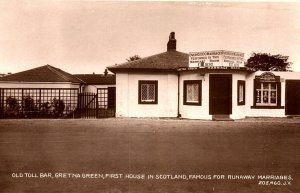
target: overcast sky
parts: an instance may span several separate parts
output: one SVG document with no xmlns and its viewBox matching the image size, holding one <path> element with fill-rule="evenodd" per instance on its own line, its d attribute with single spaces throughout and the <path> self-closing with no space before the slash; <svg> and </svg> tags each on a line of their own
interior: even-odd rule
<svg viewBox="0 0 300 193">
<path fill-rule="evenodd" d="M 16 2 L 0 1 L 0 73 L 17 72 L 44 65 L 49 64 L 71 73 L 102 73 L 107 66 L 125 62 L 128 57 L 137 54 L 144 57 L 159 53 L 165 52 L 169 34 L 173 30 L 176 34 L 178 51 L 187 52 L 217 50 L 223 49 L 233 51 L 245 52 L 247 60 L 251 52 L 265 52 L 273 54 L 282 54 L 290 56 L 290 61 L 294 62 L 293 71 L 300 71 L 300 3 L 228 3 L 218 2 L 214 3 L 162 2 L 129 2 L 63 1 L 22 1 Z"/>
</svg>

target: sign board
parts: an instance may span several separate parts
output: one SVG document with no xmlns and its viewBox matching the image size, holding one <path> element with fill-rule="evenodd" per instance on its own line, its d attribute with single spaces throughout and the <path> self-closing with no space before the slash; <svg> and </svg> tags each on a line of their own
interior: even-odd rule
<svg viewBox="0 0 300 193">
<path fill-rule="evenodd" d="M 189 55 L 189 67 L 200 67 L 198 68 L 205 67 L 225 66 L 227 67 L 244 67 L 244 53 L 238 52 L 229 51 L 221 50 L 217 50 L 219 51 L 214 51 L 194 52 L 190 52 Z"/>
<path fill-rule="evenodd" d="M 280 78 L 279 76 L 275 76 L 273 73 L 269 72 L 265 72 L 259 76 L 256 76 L 255 78 L 260 80 L 260 82 L 280 82 Z"/>
</svg>

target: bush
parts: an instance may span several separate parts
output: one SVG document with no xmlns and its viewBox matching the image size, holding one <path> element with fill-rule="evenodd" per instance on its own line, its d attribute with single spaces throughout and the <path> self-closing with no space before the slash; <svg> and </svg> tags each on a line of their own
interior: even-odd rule
<svg viewBox="0 0 300 193">
<path fill-rule="evenodd" d="M 56 117 L 58 117 L 62 116 L 64 111 L 65 107 L 64 101 L 59 99 L 54 98 L 52 102 L 53 107 L 53 109 L 54 107 L 53 112 Z"/>
<path fill-rule="evenodd" d="M 33 111 L 35 107 L 34 106 L 34 98 L 33 100 L 30 96 L 26 96 L 23 100 L 23 108 L 25 112 L 32 111 Z"/>
<path fill-rule="evenodd" d="M 6 109 L 6 113 L 9 117 L 13 116 L 17 116 L 19 111 L 20 107 L 18 103 L 18 100 L 17 99 L 10 96 L 6 99 L 6 104 L 7 108 Z"/>
<path fill-rule="evenodd" d="M 41 104 L 40 112 L 42 117 L 44 117 L 50 115 L 51 115 L 51 107 L 52 107 L 50 103 L 49 102 L 45 102 Z"/>
<path fill-rule="evenodd" d="M 27 97 L 23 98 L 23 109 L 25 117 L 30 117 L 36 114 L 37 112 L 37 110 L 34 103 L 34 99 L 29 96 L 25 96 Z"/>
</svg>

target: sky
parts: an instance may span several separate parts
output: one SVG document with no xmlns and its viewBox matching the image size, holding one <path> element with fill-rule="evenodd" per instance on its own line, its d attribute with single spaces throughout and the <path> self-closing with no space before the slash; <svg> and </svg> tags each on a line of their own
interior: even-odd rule
<svg viewBox="0 0 300 193">
<path fill-rule="evenodd" d="M 222 50 L 245 52 L 245 59 L 249 58 L 252 52 L 258 52 L 288 55 L 293 63 L 292 70 L 300 72 L 300 3 L 292 2 L 288 3 L 272 2 L 263 3 L 257 2 L 234 2 L 230 3 L 220 2 L 116 2 L 84 1 L 8 1 L 0 0 L 0 73 L 14 73 L 49 64 L 73 74 L 102 73 L 107 66 L 123 63 L 131 56 L 138 54 L 142 57 L 146 57 L 166 51 L 166 46 L 170 32 L 174 31 L 177 42 L 177 50 L 186 53 L 199 51 Z"/>
</svg>

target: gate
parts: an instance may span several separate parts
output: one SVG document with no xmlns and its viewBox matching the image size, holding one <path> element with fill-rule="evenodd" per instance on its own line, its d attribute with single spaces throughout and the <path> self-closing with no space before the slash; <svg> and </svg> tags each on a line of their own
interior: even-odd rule
<svg viewBox="0 0 300 193">
<path fill-rule="evenodd" d="M 78 96 L 78 116 L 82 118 L 97 118 L 97 103 L 98 105 L 97 98 L 98 100 L 97 94 L 88 92 L 84 92 L 86 93 L 79 93 Z"/>
<path fill-rule="evenodd" d="M 107 88 L 98 88 L 96 93 L 84 92 L 86 93 L 79 93 L 78 98 L 78 117 L 85 118 L 97 118 L 114 117 L 115 115 L 115 87 L 109 87 Z"/>
</svg>

